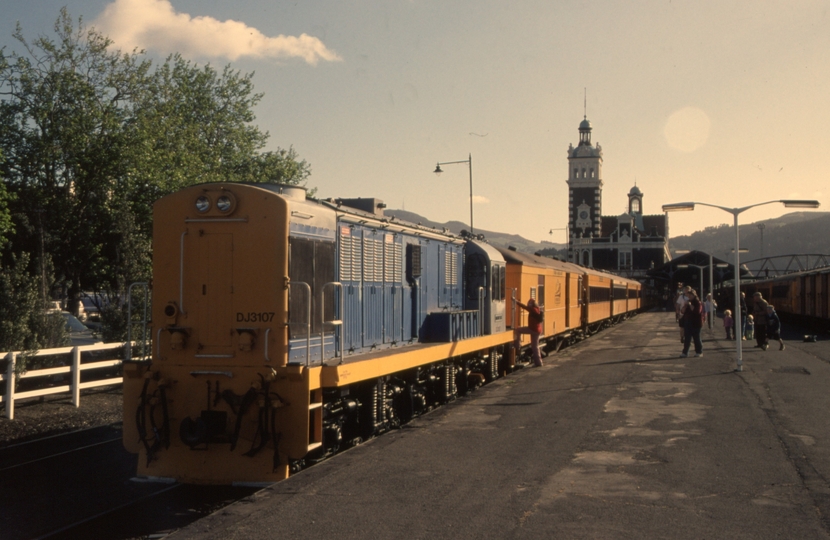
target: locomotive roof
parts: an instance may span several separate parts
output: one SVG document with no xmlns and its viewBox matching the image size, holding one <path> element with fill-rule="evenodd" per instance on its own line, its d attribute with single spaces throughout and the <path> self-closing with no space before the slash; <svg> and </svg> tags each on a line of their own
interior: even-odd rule
<svg viewBox="0 0 830 540">
<path fill-rule="evenodd" d="M 356 223 L 371 223 L 380 228 L 392 230 L 396 230 L 396 228 L 413 230 L 418 231 L 425 235 L 431 236 L 448 242 L 459 243 L 464 241 L 461 237 L 446 229 L 441 230 L 410 222 L 390 216 L 383 216 L 361 210 L 347 205 L 336 199 L 313 200 L 312 201 L 338 212 L 338 218 L 347 217 L 346 221 L 353 221 Z"/>
<path fill-rule="evenodd" d="M 573 271 L 574 265 L 568 266 L 568 263 L 554 259 L 533 254 L 528 254 L 510 249 L 506 249 L 499 247 L 495 248 L 500 252 L 507 262 L 511 262 L 515 264 L 520 264 L 539 267 L 550 268 L 566 271 Z"/>
</svg>

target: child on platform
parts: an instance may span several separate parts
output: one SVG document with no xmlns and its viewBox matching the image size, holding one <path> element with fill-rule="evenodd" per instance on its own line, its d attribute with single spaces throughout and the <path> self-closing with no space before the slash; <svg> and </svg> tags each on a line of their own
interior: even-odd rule
<svg viewBox="0 0 830 540">
<path fill-rule="evenodd" d="M 723 323 L 726 334 L 726 339 L 735 339 L 734 328 L 734 321 L 731 310 L 724 310 Z"/>
<path fill-rule="evenodd" d="M 745 336 L 746 340 L 754 340 L 754 319 L 753 315 L 748 315 L 746 321 L 746 327 Z"/>
</svg>

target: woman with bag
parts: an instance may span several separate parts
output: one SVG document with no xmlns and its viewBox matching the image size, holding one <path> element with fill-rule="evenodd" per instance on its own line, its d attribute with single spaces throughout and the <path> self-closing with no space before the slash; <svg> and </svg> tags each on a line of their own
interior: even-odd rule
<svg viewBox="0 0 830 540">
<path fill-rule="evenodd" d="M 702 343 L 700 338 L 700 334 L 705 314 L 704 308 L 697 295 L 694 291 L 686 292 L 688 300 L 686 304 L 683 308 L 682 317 L 685 337 L 683 351 L 680 357 L 683 358 L 687 357 L 691 341 L 694 340 L 695 352 L 695 357 L 702 357 Z"/>
</svg>

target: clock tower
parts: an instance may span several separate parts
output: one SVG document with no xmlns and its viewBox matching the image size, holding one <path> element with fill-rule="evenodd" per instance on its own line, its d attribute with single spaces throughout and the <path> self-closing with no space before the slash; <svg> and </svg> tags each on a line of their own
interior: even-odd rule
<svg viewBox="0 0 830 540">
<path fill-rule="evenodd" d="M 570 145 L 568 151 L 569 177 L 567 181 L 569 188 L 569 260 L 585 266 L 592 266 L 591 246 L 593 238 L 599 238 L 601 230 L 602 153 L 600 144 L 593 145 L 591 141 L 592 127 L 586 116 L 579 125 L 579 146 Z"/>
</svg>

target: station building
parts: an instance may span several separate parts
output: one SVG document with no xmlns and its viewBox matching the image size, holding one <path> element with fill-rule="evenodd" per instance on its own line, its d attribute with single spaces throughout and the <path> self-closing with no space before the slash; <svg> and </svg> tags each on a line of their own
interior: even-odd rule
<svg viewBox="0 0 830 540">
<path fill-rule="evenodd" d="M 601 146 L 591 142 L 592 127 L 586 116 L 579 125 L 579 142 L 575 148 L 572 143 L 568 149 L 569 176 L 567 181 L 569 189 L 569 234 L 568 257 L 571 262 L 633 278 L 645 278 L 648 270 L 662 265 L 671 259 L 668 243 L 668 219 L 667 214 L 645 215 L 643 203 L 643 193 L 636 185 L 629 190 L 627 212 L 617 216 L 602 216 L 603 159 Z"/>
</svg>

